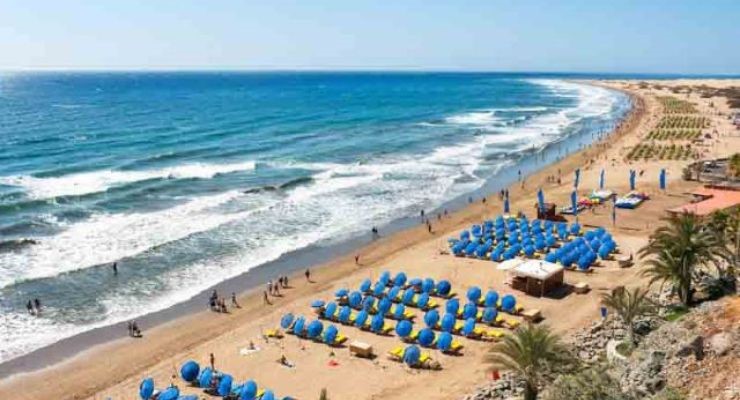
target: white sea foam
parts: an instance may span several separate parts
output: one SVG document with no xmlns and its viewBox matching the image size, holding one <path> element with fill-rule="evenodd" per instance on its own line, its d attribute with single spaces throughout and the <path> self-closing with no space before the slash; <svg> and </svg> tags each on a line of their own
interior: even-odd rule
<svg viewBox="0 0 740 400">
<path fill-rule="evenodd" d="M 0 177 L 0 184 L 22 187 L 30 198 L 43 199 L 65 196 L 81 195 L 102 192 L 114 187 L 126 184 L 153 179 L 183 179 L 190 178 L 209 179 L 220 174 L 252 170 L 256 167 L 253 161 L 226 164 L 217 164 L 195 163 L 185 164 L 153 170 L 131 170 L 127 171 L 115 170 L 99 170 L 53 177 L 14 176 Z"/>
<path fill-rule="evenodd" d="M 489 125 L 502 120 L 495 116 L 495 110 L 486 110 L 484 111 L 476 111 L 463 114 L 459 115 L 452 116 L 445 118 L 445 122 L 453 124 L 470 125 Z"/>
</svg>

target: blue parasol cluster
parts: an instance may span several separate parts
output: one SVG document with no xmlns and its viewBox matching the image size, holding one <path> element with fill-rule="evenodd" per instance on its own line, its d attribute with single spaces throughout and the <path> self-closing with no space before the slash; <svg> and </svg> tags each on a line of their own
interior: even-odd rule
<svg viewBox="0 0 740 400">
<path fill-rule="evenodd" d="M 615 251 L 616 245 L 603 227 L 587 232 L 582 236 L 582 227 L 577 222 L 569 225 L 567 223 L 536 219 L 530 222 L 525 216 L 505 219 L 502 215 L 493 220 L 489 220 L 480 225 L 473 225 L 470 230 L 463 231 L 458 239 L 450 239 L 451 250 L 454 255 L 501 261 L 512 259 L 518 256 L 535 257 L 537 253 L 546 254 L 546 261 L 559 262 L 566 266 L 575 265 L 579 268 L 587 269 L 599 258 L 605 258 Z M 586 249 L 581 246 L 583 237 L 586 241 Z M 575 242 L 577 253 L 573 252 L 574 248 L 569 243 Z M 567 246 L 568 250 L 565 254 L 560 250 Z"/>
</svg>

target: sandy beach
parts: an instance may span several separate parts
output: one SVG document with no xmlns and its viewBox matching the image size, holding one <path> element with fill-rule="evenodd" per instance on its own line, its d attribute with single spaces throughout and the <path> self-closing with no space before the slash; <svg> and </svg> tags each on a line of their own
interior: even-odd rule
<svg viewBox="0 0 740 400">
<path fill-rule="evenodd" d="M 271 389 L 278 395 L 304 399 L 317 398 L 324 387 L 332 399 L 391 399 L 414 398 L 441 399 L 459 398 L 490 377 L 482 360 L 491 342 L 462 339 L 462 356 L 449 356 L 435 350 L 427 350 L 443 366 L 440 371 L 410 369 L 385 357 L 388 351 L 403 344 L 396 335 L 381 336 L 351 327 L 337 325 L 348 338 L 371 344 L 378 357 L 372 360 L 352 357 L 346 348 L 335 348 L 291 336 L 265 341 L 263 331 L 278 327 L 281 316 L 288 312 L 313 318 L 310 302 L 315 299 L 330 300 L 339 288 L 355 289 L 365 278 L 376 280 L 383 271 L 404 272 L 410 277 L 448 279 L 461 297 L 470 285 L 514 294 L 525 308 L 541 310 L 545 323 L 564 336 L 599 317 L 599 295 L 614 287 L 642 282 L 639 265 L 624 270 L 614 261 L 601 262 L 592 273 L 566 272 L 566 284 L 588 283 L 592 290 L 586 294 L 570 293 L 561 298 L 534 298 L 505 286 L 505 273 L 496 269 L 495 262 L 446 255 L 447 239 L 473 224 L 502 213 L 502 205 L 496 193 L 489 194 L 484 203 L 477 197 L 471 205 L 440 219 L 431 217 L 433 231 L 430 235 L 425 225 L 380 238 L 358 251 L 361 263 L 355 265 L 354 252 L 312 269 L 312 283 L 299 275 L 290 277 L 290 288 L 282 291 L 282 297 L 270 297 L 271 305 L 263 305 L 262 288 L 239 296 L 241 307 L 226 314 L 205 311 L 199 312 L 145 331 L 142 339 L 125 338 L 94 347 L 70 359 L 38 371 L 15 375 L 0 382 L 0 399 L 137 399 L 140 380 L 150 375 L 160 389 L 174 382 L 183 393 L 204 395 L 200 389 L 189 387 L 178 377 L 180 364 L 192 358 L 204 366 L 213 352 L 217 369 L 232 374 L 238 383 L 252 378 L 262 387 Z M 585 228 L 603 226 L 613 234 L 622 254 L 634 253 L 647 242 L 647 237 L 659 224 L 665 210 L 689 202 L 688 192 L 699 184 L 682 180 L 682 170 L 690 160 L 626 161 L 626 156 L 635 145 L 643 142 L 665 113 L 658 97 L 671 96 L 692 102 L 711 125 L 704 131 L 712 136 L 693 149 L 703 158 L 721 157 L 740 151 L 740 135 L 727 117 L 731 112 L 723 98 L 701 98 L 698 93 L 675 94 L 670 87 L 706 85 L 712 87 L 740 86 L 739 80 L 684 80 L 660 81 L 661 90 L 635 81 L 609 81 L 587 82 L 624 91 L 632 96 L 635 108 L 616 131 L 603 140 L 548 166 L 510 187 L 511 211 L 521 211 L 533 218 L 537 189 L 543 188 L 547 201 L 568 205 L 575 168 L 581 168 L 581 195 L 597 188 L 600 170 L 606 169 L 606 187 L 620 194 L 628 192 L 629 169 L 640 171 L 636 187 L 652 197 L 636 210 L 617 210 L 616 227 L 612 225 L 610 205 L 581 213 L 579 220 Z M 663 167 L 667 170 L 668 191 L 658 190 L 658 172 Z M 260 350 L 243 355 L 239 352 L 253 342 Z M 281 365 L 277 361 L 283 355 L 295 365 L 292 369 Z M 412 308 L 418 324 L 424 313 Z M 548 177 L 562 176 L 561 184 L 551 182 Z"/>
</svg>

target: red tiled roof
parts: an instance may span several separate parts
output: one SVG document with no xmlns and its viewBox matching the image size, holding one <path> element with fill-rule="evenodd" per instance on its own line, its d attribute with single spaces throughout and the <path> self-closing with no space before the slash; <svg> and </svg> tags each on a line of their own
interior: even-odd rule
<svg viewBox="0 0 740 400">
<path fill-rule="evenodd" d="M 724 210 L 736 206 L 740 205 L 740 191 L 715 189 L 702 187 L 692 191 L 692 194 L 704 197 L 710 197 L 698 202 L 685 204 L 685 205 L 668 210 L 673 213 L 681 213 L 686 212 L 701 216 L 708 215 L 716 211 Z"/>
</svg>

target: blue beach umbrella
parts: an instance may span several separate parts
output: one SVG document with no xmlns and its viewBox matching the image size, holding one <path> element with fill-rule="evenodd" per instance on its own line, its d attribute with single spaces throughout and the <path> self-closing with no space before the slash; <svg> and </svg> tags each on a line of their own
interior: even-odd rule
<svg viewBox="0 0 740 400">
<path fill-rule="evenodd" d="M 287 329 L 290 327 L 294 320 L 294 315 L 291 313 L 286 313 L 281 319 L 281 320 L 280 324 L 283 329 Z"/>
<path fill-rule="evenodd" d="M 315 320 L 310 323 L 309 324 L 307 328 L 307 336 L 312 339 L 315 338 L 319 337 L 319 336 L 323 330 L 323 325 L 319 320 Z"/>
<path fill-rule="evenodd" d="M 213 372 L 211 368 L 207 367 L 203 369 L 199 375 L 198 380 L 198 386 L 201 388 L 206 388 L 210 387 L 210 384 L 213 376 Z"/>
<path fill-rule="evenodd" d="M 189 360 L 182 365 L 180 370 L 180 374 L 183 380 L 190 382 L 194 381 L 198 377 L 200 370 L 198 363 L 192 360 Z"/>
<path fill-rule="evenodd" d="M 580 168 L 577 168 L 575 171 L 575 175 L 574 186 L 576 189 L 578 188 L 580 179 Z"/>
<path fill-rule="evenodd" d="M 636 171 L 634 170 L 630 170 L 629 173 L 629 180 L 630 190 L 635 190 L 636 184 L 635 179 L 636 181 Z"/>
<path fill-rule="evenodd" d="M 362 309 L 368 311 L 368 312 L 372 310 L 375 304 L 375 298 L 371 296 L 367 296 L 363 301 L 362 305 Z"/>
<path fill-rule="evenodd" d="M 605 185 L 605 170 L 603 169 L 601 169 L 599 180 L 599 188 L 603 190 Z"/>
<path fill-rule="evenodd" d="M 378 298 L 382 298 L 385 291 L 386 286 L 384 283 L 380 282 L 376 282 L 375 286 L 373 290 L 373 295 Z"/>
<path fill-rule="evenodd" d="M 454 314 L 446 313 L 442 318 L 440 323 L 441 327 L 440 325 L 442 331 L 451 332 L 454 328 L 456 320 L 456 316 Z"/>
<path fill-rule="evenodd" d="M 370 291 L 372 284 L 371 280 L 370 279 L 367 279 L 363 280 L 359 287 L 359 290 L 364 293 L 366 293 Z"/>
<path fill-rule="evenodd" d="M 494 304 L 494 306 L 488 307 L 484 309 L 482 317 L 482 322 L 489 324 L 493 323 L 496 319 L 496 318 L 498 314 Z"/>
<path fill-rule="evenodd" d="M 324 306 L 325 302 L 322 300 L 315 300 L 311 302 L 311 307 L 315 308 L 319 308 Z"/>
<path fill-rule="evenodd" d="M 394 310 L 393 315 L 396 320 L 400 320 L 405 319 L 405 314 L 406 308 L 405 310 L 405 305 L 399 303 L 395 306 Z"/>
<path fill-rule="evenodd" d="M 349 292 L 347 289 L 343 288 L 336 291 L 335 294 L 336 297 L 340 298 L 348 296 Z"/>
<path fill-rule="evenodd" d="M 392 303 L 388 298 L 382 298 L 378 303 L 378 313 L 382 315 L 383 315 L 387 314 L 390 310 Z"/>
<path fill-rule="evenodd" d="M 418 296 L 417 302 L 416 304 L 418 308 L 424 309 L 428 306 L 429 300 L 429 294 L 427 293 L 423 293 Z"/>
<path fill-rule="evenodd" d="M 422 279 L 418 278 L 414 278 L 408 281 L 408 285 L 411 286 L 420 288 L 423 282 Z"/>
<path fill-rule="evenodd" d="M 328 302 L 324 310 L 324 317 L 328 319 L 333 318 L 336 313 L 338 305 L 334 302 Z"/>
<path fill-rule="evenodd" d="M 412 330 L 413 326 L 413 325 L 410 321 L 406 320 L 400 320 L 402 321 L 398 322 L 395 328 L 395 331 L 398 336 L 402 338 L 408 337 Z"/>
<path fill-rule="evenodd" d="M 343 306 L 339 313 L 339 321 L 343 323 L 349 323 L 350 316 L 351 316 L 352 309 L 348 306 Z"/>
<path fill-rule="evenodd" d="M 305 319 L 304 317 L 301 317 L 297 318 L 293 326 L 293 332 L 297 335 L 302 335 L 304 332 L 306 325 Z"/>
<path fill-rule="evenodd" d="M 335 341 L 338 334 L 338 330 L 334 325 L 330 325 L 324 330 L 323 337 L 323 341 L 328 344 L 334 344 Z"/>
<path fill-rule="evenodd" d="M 407 347 L 404 351 L 403 356 L 403 362 L 410 366 L 414 366 L 418 364 L 421 356 L 421 352 L 418 346 L 412 345 Z"/>
<path fill-rule="evenodd" d="M 400 286 L 393 286 L 389 291 L 387 295 L 387 297 L 391 299 L 392 301 L 396 301 L 398 298 L 401 288 Z"/>
<path fill-rule="evenodd" d="M 462 331 L 463 335 L 465 336 L 469 336 L 474 333 L 476 324 L 476 322 L 475 318 L 467 318 L 463 326 Z"/>
<path fill-rule="evenodd" d="M 480 288 L 476 286 L 474 286 L 469 288 L 467 292 L 467 296 L 468 300 L 472 302 L 477 303 L 480 298 L 482 293 Z"/>
<path fill-rule="evenodd" d="M 257 394 L 258 389 L 256 382 L 252 380 L 247 380 L 242 387 L 240 394 L 240 400 L 254 400 Z"/>
<path fill-rule="evenodd" d="M 385 322 L 384 318 L 382 314 L 377 314 L 372 318 L 371 323 L 371 330 L 376 333 L 380 332 L 383 328 L 385 324 Z"/>
<path fill-rule="evenodd" d="M 421 288 L 422 292 L 426 293 L 430 293 L 434 290 L 435 286 L 435 284 L 434 280 L 430 278 L 425 278 L 421 286 Z"/>
<path fill-rule="evenodd" d="M 404 304 L 412 306 L 414 303 L 413 301 L 416 294 L 415 291 L 411 288 L 409 288 L 405 290 L 405 291 L 402 298 L 402 301 Z"/>
<path fill-rule="evenodd" d="M 219 382 L 219 387 L 218 385 L 217 391 L 220 396 L 226 396 L 230 393 L 232 389 L 233 377 L 225 373 L 221 378 Z"/>
<path fill-rule="evenodd" d="M 357 315 L 355 319 L 355 326 L 356 326 L 360 328 L 364 327 L 368 317 L 368 315 L 367 311 L 363 310 L 357 314 Z"/>
<path fill-rule="evenodd" d="M 434 341 L 435 337 L 434 333 L 431 329 L 427 328 L 423 328 L 419 333 L 417 341 L 423 346 L 427 347 L 431 346 Z"/>
<path fill-rule="evenodd" d="M 475 303 L 466 303 L 464 307 L 463 308 L 463 319 L 474 318 L 477 316 L 477 307 Z"/>
<path fill-rule="evenodd" d="M 179 398 L 179 390 L 176 386 L 171 386 L 160 392 L 157 398 L 159 400 L 175 400 Z M 225 376 L 230 378 L 228 375 Z M 230 385 L 230 380 L 229 382 L 229 387 Z"/>
<path fill-rule="evenodd" d="M 456 314 L 458 314 L 457 313 L 459 309 L 459 300 L 455 298 L 452 299 L 448 300 L 447 300 L 445 304 L 445 309 L 447 313 Z"/>
<path fill-rule="evenodd" d="M 362 300 L 362 294 L 358 291 L 354 291 L 349 294 L 348 301 L 349 305 L 353 308 L 357 308 L 361 306 Z"/>
<path fill-rule="evenodd" d="M 152 378 L 145 378 L 140 384 L 140 388 L 139 393 L 142 400 L 149 400 L 154 392 L 154 382 Z"/>
<path fill-rule="evenodd" d="M 386 285 L 390 282 L 391 278 L 391 275 L 389 271 L 383 271 L 380 276 L 379 281 L 384 283 Z"/>
<path fill-rule="evenodd" d="M 405 273 L 401 272 L 397 274 L 394 280 L 394 285 L 397 286 L 404 286 L 404 285 L 406 282 L 407 278 Z"/>
<path fill-rule="evenodd" d="M 275 396 L 273 391 L 269 390 L 266 390 L 262 396 L 261 395 L 260 400 L 275 400 Z"/>
<path fill-rule="evenodd" d="M 437 283 L 436 290 L 437 294 L 441 296 L 448 296 L 450 293 L 451 289 L 451 285 L 449 281 L 445 280 L 442 280 Z"/>
<path fill-rule="evenodd" d="M 666 171 L 665 169 L 661 169 L 660 171 L 659 178 L 659 183 L 661 191 L 666 189 Z"/>
<path fill-rule="evenodd" d="M 544 212 L 545 208 L 545 200 L 543 191 L 540 187 L 537 194 L 539 209 Z"/>
<path fill-rule="evenodd" d="M 437 343 L 437 348 L 442 351 L 448 351 L 451 347 L 453 339 L 451 334 L 448 332 L 442 332 L 438 334 Z"/>
<path fill-rule="evenodd" d="M 510 212 L 510 207 L 509 198 L 508 194 L 505 195 L 504 204 L 504 212 L 505 214 L 509 214 Z"/>
<path fill-rule="evenodd" d="M 515 310 L 516 302 L 516 298 L 512 295 L 508 294 L 510 295 L 505 295 L 502 299 L 502 304 L 501 308 L 505 311 L 510 313 L 514 311 Z"/>
<path fill-rule="evenodd" d="M 495 291 L 491 290 L 487 292 L 485 297 L 484 304 L 487 307 L 495 307 L 498 301 L 499 297 L 498 293 Z"/>
<path fill-rule="evenodd" d="M 435 327 L 437 324 L 439 320 L 439 314 L 437 310 L 429 310 L 424 316 L 424 321 L 427 326 L 431 328 Z"/>
</svg>

